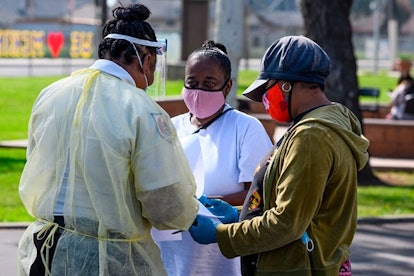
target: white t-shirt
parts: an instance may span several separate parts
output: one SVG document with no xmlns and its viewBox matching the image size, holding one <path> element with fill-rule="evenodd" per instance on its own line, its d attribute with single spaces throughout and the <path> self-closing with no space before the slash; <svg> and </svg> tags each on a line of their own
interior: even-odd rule
<svg viewBox="0 0 414 276">
<path fill-rule="evenodd" d="M 394 90 L 392 93 L 391 97 L 391 101 L 392 105 L 390 112 L 393 116 L 394 118 L 399 119 L 404 119 L 405 102 L 404 99 L 408 85 L 407 81 L 404 81 L 398 85 Z"/>
<path fill-rule="evenodd" d="M 204 174 L 204 192 L 207 196 L 220 195 L 225 195 L 242 191 L 244 188 L 243 182 L 251 182 L 256 167 L 262 158 L 272 147 L 272 143 L 263 126 L 258 119 L 237 110 L 230 110 L 224 114 L 205 129 L 201 129 L 197 134 L 192 133 L 198 129 L 190 123 L 190 113 L 181 114 L 171 119 L 177 131 L 177 135 L 181 141 L 187 136 L 191 135 L 197 135 L 199 139 L 203 164 Z M 223 112 L 232 107 L 226 104 L 225 108 Z"/>
<path fill-rule="evenodd" d="M 204 175 L 204 195 L 226 195 L 244 190 L 244 182 L 251 182 L 257 165 L 260 161 L 271 148 L 272 143 L 260 121 L 255 118 L 237 110 L 229 110 L 205 129 L 201 129 L 198 133 L 192 134 L 198 129 L 190 123 L 190 113 L 182 114 L 171 119 L 177 131 L 178 136 L 184 147 L 184 143 L 190 135 L 197 135 L 199 139 Z M 240 268 L 240 258 L 228 259 L 222 255 L 217 244 L 201 245 L 194 241 L 188 232 L 182 232 L 182 240 L 158 242 L 165 268 L 170 276 L 198 275 L 202 276 L 225 275 L 241 275 Z M 231 107 L 227 104 L 224 111 Z M 194 165 L 190 163 L 190 168 Z"/>
</svg>

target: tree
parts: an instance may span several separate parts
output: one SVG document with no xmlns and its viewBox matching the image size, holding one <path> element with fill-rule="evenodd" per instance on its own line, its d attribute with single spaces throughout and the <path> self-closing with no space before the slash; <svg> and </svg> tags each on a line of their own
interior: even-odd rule
<svg viewBox="0 0 414 276">
<path fill-rule="evenodd" d="M 305 35 L 320 45 L 327 53 L 330 57 L 332 63 L 331 72 L 326 81 L 326 92 L 328 97 L 333 101 L 338 102 L 343 104 L 353 111 L 362 123 L 362 115 L 359 107 L 358 96 L 357 70 L 356 59 L 354 55 L 354 48 L 352 42 L 352 30 L 349 18 L 353 0 L 332 1 L 320 0 L 301 0 L 300 6 L 304 21 L 304 25 Z M 371 184 L 375 184 L 380 185 L 384 184 L 373 173 L 369 162 L 359 174 L 359 185 Z"/>
<path fill-rule="evenodd" d="M 240 4 L 239 0 L 217 0 L 216 3 L 215 17 L 216 19 L 214 29 L 214 41 L 222 43 L 227 47 L 228 55 L 232 65 L 232 75 L 233 85 L 230 93 L 227 97 L 227 102 L 233 107 L 237 108 L 237 103 L 236 96 L 238 84 L 238 78 L 239 62 L 243 54 L 244 46 L 244 5 Z"/>
</svg>

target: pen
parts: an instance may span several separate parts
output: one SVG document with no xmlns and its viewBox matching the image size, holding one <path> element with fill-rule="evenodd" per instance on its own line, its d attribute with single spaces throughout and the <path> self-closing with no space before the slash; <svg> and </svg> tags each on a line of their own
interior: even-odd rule
<svg viewBox="0 0 414 276">
<path fill-rule="evenodd" d="M 186 230 L 178 230 L 171 233 L 173 234 L 177 234 L 181 232 L 184 232 Z M 197 226 L 197 221 L 194 221 L 192 225 Z"/>
</svg>

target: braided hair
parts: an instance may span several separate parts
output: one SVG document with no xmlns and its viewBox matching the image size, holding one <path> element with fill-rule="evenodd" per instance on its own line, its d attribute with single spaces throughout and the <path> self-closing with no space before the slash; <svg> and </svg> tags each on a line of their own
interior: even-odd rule
<svg viewBox="0 0 414 276">
<path fill-rule="evenodd" d="M 145 21 L 151 14 L 150 10 L 145 6 L 141 4 L 133 4 L 128 6 L 115 8 L 112 12 L 114 19 L 107 22 L 103 28 L 102 33 L 103 38 L 107 35 L 113 33 L 121 34 L 152 41 L 157 41 L 155 33 L 153 29 L 149 23 Z M 131 63 L 136 54 L 130 42 L 120 39 L 112 39 L 108 38 L 102 40 L 99 46 L 98 54 L 99 58 L 104 58 L 105 54 L 109 53 L 110 57 L 117 59 L 122 57 L 123 55 L 127 64 Z M 140 45 L 136 45 L 138 52 L 144 55 L 148 53 L 155 54 L 156 50 L 155 48 Z"/>
<path fill-rule="evenodd" d="M 225 74 L 225 79 L 229 79 L 231 76 L 231 64 L 230 60 L 227 55 L 227 49 L 223 44 L 214 42 L 213 40 L 206 40 L 201 47 L 195 50 L 189 55 L 188 59 L 191 59 L 195 57 L 203 56 L 213 60 L 218 64 Z"/>
</svg>

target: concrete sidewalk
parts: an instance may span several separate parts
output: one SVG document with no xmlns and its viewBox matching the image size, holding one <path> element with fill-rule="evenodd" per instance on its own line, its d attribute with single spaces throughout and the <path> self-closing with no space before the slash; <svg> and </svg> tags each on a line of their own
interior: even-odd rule
<svg viewBox="0 0 414 276">
<path fill-rule="evenodd" d="M 352 274 L 355 276 L 368 276 L 413 275 L 414 269 L 414 243 L 413 239 L 414 217 L 395 217 L 391 218 L 383 218 L 361 219 L 358 222 L 357 231 L 351 249 Z M 17 262 L 16 258 L 18 242 L 27 224 L 0 224 L 0 262 L 1 274 L 10 276 L 17 275 Z"/>
<path fill-rule="evenodd" d="M 370 157 L 369 161 L 372 168 L 379 170 L 402 170 L 414 172 L 414 160 L 410 159 L 400 159 L 388 158 Z"/>
<path fill-rule="evenodd" d="M 394 276 L 414 275 L 414 240 L 413 242 L 414 217 L 402 217 L 398 218 L 368 219 L 358 221 L 357 231 L 351 246 L 352 275 L 357 276 Z"/>
</svg>

